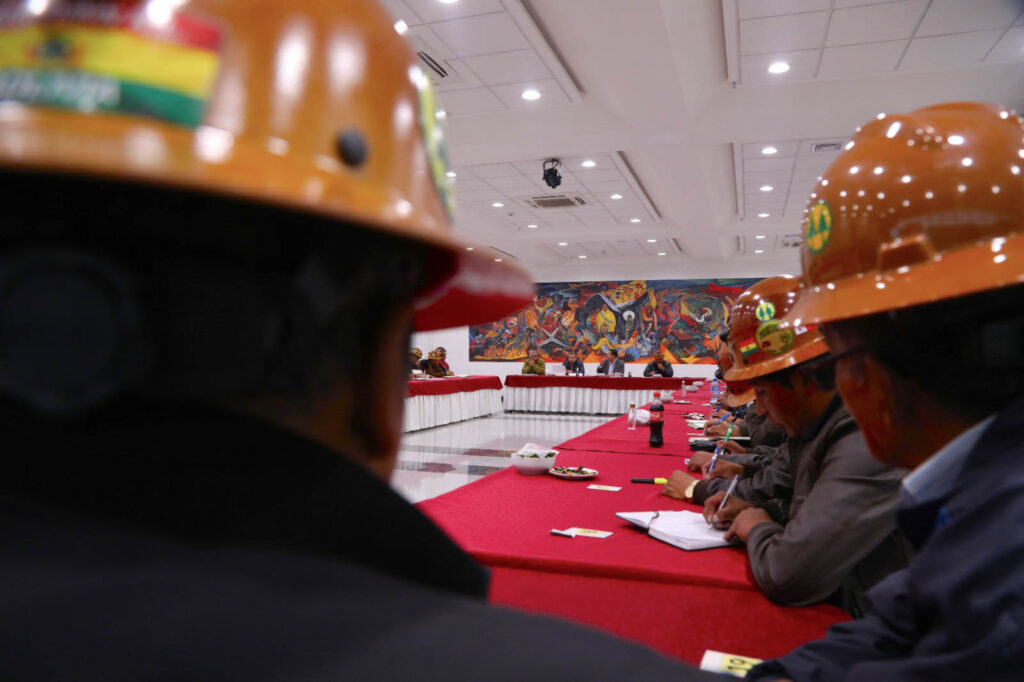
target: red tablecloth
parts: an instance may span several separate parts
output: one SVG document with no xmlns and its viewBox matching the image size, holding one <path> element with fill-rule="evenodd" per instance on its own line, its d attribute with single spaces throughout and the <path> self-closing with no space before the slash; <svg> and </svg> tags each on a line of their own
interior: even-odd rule
<svg viewBox="0 0 1024 682">
<path fill-rule="evenodd" d="M 516 388 L 533 388 L 556 387 L 586 388 L 612 390 L 657 390 L 672 391 L 680 389 L 683 381 L 693 382 L 699 379 L 676 377 L 669 378 L 661 377 L 607 377 L 602 375 L 577 377 L 578 376 L 562 376 L 510 374 L 505 377 L 505 386 Z"/>
<path fill-rule="evenodd" d="M 462 378 L 457 377 L 434 378 L 419 380 L 407 380 L 407 397 L 426 395 L 442 395 L 463 392 L 470 392 L 487 389 L 502 390 L 501 380 L 496 376 L 471 376 Z"/>
<path fill-rule="evenodd" d="M 661 486 L 629 483 L 629 478 L 665 476 L 675 467 L 663 457 L 564 450 L 558 459 L 558 465 L 585 465 L 601 471 L 596 481 L 563 481 L 547 475 L 525 476 L 510 468 L 418 505 L 476 559 L 496 569 L 492 599 L 498 602 L 555 613 L 610 629 L 695 663 L 706 648 L 756 655 L 779 655 L 804 641 L 821 636 L 828 624 L 845 619 L 844 611 L 831 607 L 788 609 L 771 604 L 757 589 L 748 571 L 745 549 L 734 547 L 688 553 L 650 538 L 642 530 L 616 518 L 614 512 L 689 509 L 699 508 L 660 495 Z M 607 540 L 550 536 L 550 530 L 575 526 L 614 532 Z M 618 493 L 587 489 L 590 482 L 623 487 Z"/>
</svg>

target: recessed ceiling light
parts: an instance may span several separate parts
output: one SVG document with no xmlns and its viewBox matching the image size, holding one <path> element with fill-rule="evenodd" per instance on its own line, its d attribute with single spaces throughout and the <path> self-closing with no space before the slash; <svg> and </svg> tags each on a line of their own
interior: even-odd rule
<svg viewBox="0 0 1024 682">
<path fill-rule="evenodd" d="M 459 1 L 457 0 L 437 0 L 443 4 L 453 4 Z"/>
<path fill-rule="evenodd" d="M 770 145 L 762 148 L 761 153 L 764 155 L 773 155 L 778 152 L 778 148 Z"/>
<path fill-rule="evenodd" d="M 492 203 L 492 207 L 499 208 L 504 207 L 503 203 L 499 201 Z"/>
<path fill-rule="evenodd" d="M 650 243 L 655 243 L 658 241 L 655 239 L 648 239 L 647 242 Z"/>
<path fill-rule="evenodd" d="M 759 188 L 761 192 L 769 192 L 774 190 L 773 186 L 769 185 L 764 185 Z"/>
<path fill-rule="evenodd" d="M 589 160 L 584 160 L 581 164 L 582 167 L 587 168 L 592 168 L 596 166 L 597 165 L 595 161 L 591 160 L 587 159 Z"/>
<path fill-rule="evenodd" d="M 666 254 L 666 252 L 658 252 L 657 255 L 660 256 L 665 256 Z"/>
<path fill-rule="evenodd" d="M 406 33 L 408 29 L 407 23 L 403 20 L 400 19 L 394 23 L 394 28 L 399 35 L 402 35 Z"/>
<path fill-rule="evenodd" d="M 766 218 L 770 217 L 770 214 L 766 212 L 761 212 L 757 214 L 757 217 L 762 218 Z"/>
<path fill-rule="evenodd" d="M 466 249 L 468 251 L 473 251 L 474 249 L 475 248 L 471 246 L 467 246 Z"/>
<path fill-rule="evenodd" d="M 609 196 L 613 200 L 619 200 L 623 198 L 623 195 L 616 193 Z"/>
<path fill-rule="evenodd" d="M 753 252 L 756 254 L 763 254 L 764 252 L 764 250 L 760 249 L 758 249 Z"/>
<path fill-rule="evenodd" d="M 538 225 L 536 224 L 528 224 L 527 226 L 528 228 L 533 229 L 538 228 Z"/>
<path fill-rule="evenodd" d="M 759 240 L 762 240 L 766 238 L 766 235 L 755 235 L 755 238 Z"/>
<path fill-rule="evenodd" d="M 638 218 L 634 218 L 636 217 L 630 219 L 631 224 L 632 223 L 640 223 L 642 219 Z"/>
<path fill-rule="evenodd" d="M 532 101 L 540 99 L 541 93 L 535 89 L 526 89 L 521 94 L 522 99 Z"/>
<path fill-rule="evenodd" d="M 585 259 L 588 257 L 584 254 L 581 254 L 577 257 L 580 259 Z"/>
<path fill-rule="evenodd" d="M 768 69 L 769 73 L 776 74 L 782 74 L 787 72 L 790 70 L 790 66 L 787 62 L 783 61 L 777 61 L 769 65 Z"/>
<path fill-rule="evenodd" d="M 449 178 L 455 178 L 457 174 L 453 171 L 447 171 L 446 173 L 446 177 Z"/>
<path fill-rule="evenodd" d="M 558 245 L 563 247 L 568 245 L 568 243 L 566 242 L 559 242 Z"/>
</svg>

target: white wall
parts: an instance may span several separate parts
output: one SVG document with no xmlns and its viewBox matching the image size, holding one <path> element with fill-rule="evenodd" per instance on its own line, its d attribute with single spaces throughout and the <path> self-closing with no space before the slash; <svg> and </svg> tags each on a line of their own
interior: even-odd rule
<svg viewBox="0 0 1024 682">
<path fill-rule="evenodd" d="M 441 345 L 447 349 L 447 360 L 453 372 L 457 374 L 493 375 L 503 378 L 508 374 L 519 374 L 521 369 L 521 362 L 470 362 L 468 355 L 469 336 L 467 326 L 450 329 L 415 333 L 412 338 L 412 345 L 426 352 Z M 673 368 L 675 377 L 698 377 L 711 378 L 717 366 L 712 364 L 691 365 L 675 364 Z M 626 370 L 636 376 L 641 376 L 646 363 L 627 363 Z M 588 376 L 596 373 L 597 363 L 585 363 L 586 372 Z M 549 366 L 549 370 L 563 371 L 560 365 Z"/>
</svg>

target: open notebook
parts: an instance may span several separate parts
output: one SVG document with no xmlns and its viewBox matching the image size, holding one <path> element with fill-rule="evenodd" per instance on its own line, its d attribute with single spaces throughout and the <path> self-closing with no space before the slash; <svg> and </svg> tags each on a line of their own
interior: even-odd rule
<svg viewBox="0 0 1024 682">
<path fill-rule="evenodd" d="M 697 550 L 727 546 L 731 544 L 723 539 L 725 531 L 709 528 L 702 514 L 689 511 L 665 511 L 651 512 L 619 512 L 616 516 L 648 530 L 648 534 L 654 538 L 685 550 Z"/>
</svg>

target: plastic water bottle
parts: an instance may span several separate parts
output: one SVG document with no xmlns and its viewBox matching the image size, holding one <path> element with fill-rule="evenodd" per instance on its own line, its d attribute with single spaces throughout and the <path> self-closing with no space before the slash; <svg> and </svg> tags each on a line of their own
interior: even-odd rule
<svg viewBox="0 0 1024 682">
<path fill-rule="evenodd" d="M 710 383 L 710 389 L 713 400 L 719 398 L 720 388 L 719 380 L 715 376 Z"/>
<path fill-rule="evenodd" d="M 660 447 L 663 445 L 664 407 L 660 397 L 661 392 L 654 392 L 654 399 L 649 408 L 650 412 L 650 430 L 649 445 L 652 447 Z"/>
<path fill-rule="evenodd" d="M 627 430 L 635 431 L 637 427 L 637 416 L 636 407 L 635 403 L 630 403 L 627 419 Z"/>
</svg>

